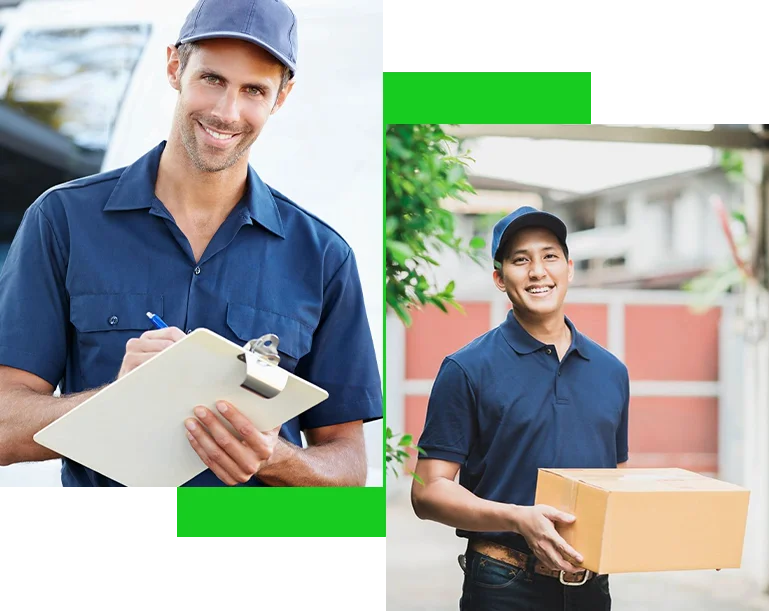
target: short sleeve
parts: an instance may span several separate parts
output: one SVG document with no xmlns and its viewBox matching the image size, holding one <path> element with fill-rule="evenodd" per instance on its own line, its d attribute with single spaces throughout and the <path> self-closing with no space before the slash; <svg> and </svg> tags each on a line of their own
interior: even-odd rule
<svg viewBox="0 0 769 611">
<path fill-rule="evenodd" d="M 29 372 L 56 386 L 64 374 L 67 358 L 68 301 L 65 282 L 67 265 L 66 259 L 53 227 L 37 201 L 26 212 L 9 251 L 0 276 L 0 364 Z"/>
<path fill-rule="evenodd" d="M 617 428 L 616 439 L 617 463 L 622 463 L 627 461 L 629 452 L 628 443 L 629 406 L 629 376 L 627 370 L 625 370 L 624 387 L 624 404 L 622 410 L 619 427 Z"/>
<path fill-rule="evenodd" d="M 328 399 L 299 416 L 302 430 L 360 420 L 366 422 L 383 418 L 381 382 L 370 327 L 366 313 L 363 294 L 354 254 L 349 249 L 347 257 L 329 282 L 324 293 L 323 307 L 320 322 L 314 333 L 310 352 L 299 360 L 294 373 L 329 392 Z"/>
<path fill-rule="evenodd" d="M 446 358 L 442 364 L 433 386 L 428 404 L 425 426 L 418 445 L 426 454 L 421 458 L 435 458 L 463 464 L 470 452 L 477 429 L 477 412 L 474 392 L 464 369 L 450 358 Z"/>
</svg>

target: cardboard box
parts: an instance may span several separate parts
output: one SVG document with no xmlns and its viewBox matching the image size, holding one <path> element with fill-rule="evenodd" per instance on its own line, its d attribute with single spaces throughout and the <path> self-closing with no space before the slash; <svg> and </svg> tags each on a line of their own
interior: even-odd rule
<svg viewBox="0 0 769 611">
<path fill-rule="evenodd" d="M 748 509 L 749 490 L 681 469 L 624 469 L 539 469 L 535 503 L 549 505 L 576 516 L 576 521 L 570 525 L 558 524 L 557 529 L 567 542 L 583 555 L 583 566 L 596 573 L 612 573 L 733 568 L 740 568 Z"/>
</svg>

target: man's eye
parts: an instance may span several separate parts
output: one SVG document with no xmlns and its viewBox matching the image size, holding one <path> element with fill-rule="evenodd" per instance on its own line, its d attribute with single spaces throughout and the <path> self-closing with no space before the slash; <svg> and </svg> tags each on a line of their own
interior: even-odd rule
<svg viewBox="0 0 769 611">
<path fill-rule="evenodd" d="M 518 263 L 525 262 L 526 260 L 526 259 L 522 257 L 519 257 L 513 260 L 513 262 L 517 264 Z"/>
<path fill-rule="evenodd" d="M 211 75 L 207 75 L 203 77 L 206 82 L 210 84 L 216 84 L 219 82 L 219 78 L 215 76 Z"/>
<path fill-rule="evenodd" d="M 258 95 L 262 93 L 260 89 L 255 87 L 251 87 L 247 89 L 248 94 L 253 96 Z"/>
</svg>

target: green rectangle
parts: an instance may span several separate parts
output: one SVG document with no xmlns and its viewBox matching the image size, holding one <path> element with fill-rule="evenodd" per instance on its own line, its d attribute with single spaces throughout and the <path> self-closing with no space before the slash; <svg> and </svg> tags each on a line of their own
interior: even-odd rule
<svg viewBox="0 0 769 611">
<path fill-rule="evenodd" d="M 385 537 L 385 488 L 252 488 L 243 487 L 229 488 L 189 488 L 177 489 L 177 536 L 250 537 Z"/>
<path fill-rule="evenodd" d="M 555 123 L 577 124 L 591 122 L 591 73 L 546 73 L 452 73 L 384 73 L 384 123 L 441 123 L 450 124 L 473 123 L 511 123 L 522 124 Z"/>
</svg>

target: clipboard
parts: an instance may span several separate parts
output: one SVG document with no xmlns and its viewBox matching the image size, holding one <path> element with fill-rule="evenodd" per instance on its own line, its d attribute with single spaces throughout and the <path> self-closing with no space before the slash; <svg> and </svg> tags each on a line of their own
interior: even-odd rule
<svg viewBox="0 0 769 611">
<path fill-rule="evenodd" d="M 232 433 L 232 426 L 215 410 L 217 400 L 229 401 L 248 418 L 258 430 L 270 430 L 284 423 L 328 398 L 326 391 L 279 367 L 278 337 L 270 334 L 240 346 L 206 329 L 197 329 L 90 398 L 34 435 L 34 441 L 126 486 L 179 486 L 204 471 L 206 467 L 187 441 L 184 419 L 193 417 L 193 408 L 199 405 L 207 406 Z"/>
</svg>

